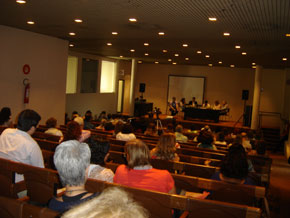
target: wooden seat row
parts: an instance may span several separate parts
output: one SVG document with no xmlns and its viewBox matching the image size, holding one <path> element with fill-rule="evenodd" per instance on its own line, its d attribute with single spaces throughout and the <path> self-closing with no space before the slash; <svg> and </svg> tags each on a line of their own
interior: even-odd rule
<svg viewBox="0 0 290 218">
<path fill-rule="evenodd" d="M 187 211 L 188 217 L 247 217 L 260 217 L 261 211 L 259 208 L 243 205 L 211 200 L 202 200 L 183 196 L 166 194 L 158 192 L 132 188 L 120 185 L 108 183 L 96 180 L 89 179 L 86 184 L 86 188 L 91 192 L 101 192 L 105 188 L 115 186 L 120 187 L 131 193 L 134 199 L 142 204 L 150 213 L 150 217 L 171 217 L 172 213 L 172 209 L 178 209 L 183 211 Z M 0 164 L 1 169 L 6 160 L 6 166 L 8 171 L 8 166 L 18 165 L 18 172 L 24 173 L 25 181 L 28 192 L 28 196 L 30 200 L 42 204 L 47 203 L 50 198 L 56 195 L 56 191 L 60 184 L 57 172 L 53 170 L 38 168 L 7 160 L 1 159 Z M 180 175 L 173 175 L 176 185 L 187 189 L 191 186 L 193 188 L 207 188 L 211 190 L 217 189 L 218 186 L 222 186 L 223 182 L 218 181 L 212 182 L 212 181 L 199 178 L 188 177 Z M 244 190 L 239 189 L 241 193 L 246 193 L 253 198 L 253 192 L 255 197 L 263 197 L 265 192 L 263 188 L 252 186 L 240 186 Z M 13 167 L 12 173 L 16 170 L 16 166 Z"/>
</svg>

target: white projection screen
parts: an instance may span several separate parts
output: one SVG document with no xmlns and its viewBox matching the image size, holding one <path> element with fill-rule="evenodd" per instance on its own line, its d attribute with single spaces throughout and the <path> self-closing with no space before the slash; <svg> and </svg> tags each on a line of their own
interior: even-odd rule
<svg viewBox="0 0 290 218">
<path fill-rule="evenodd" d="M 176 97 L 176 99 L 178 102 L 182 99 L 180 98 L 185 98 L 187 104 L 190 100 L 191 102 L 192 97 L 195 97 L 199 105 L 202 104 L 204 96 L 205 78 L 206 77 L 199 77 L 183 76 L 179 76 L 169 75 L 168 84 L 168 102 L 172 101 L 172 97 Z"/>
</svg>

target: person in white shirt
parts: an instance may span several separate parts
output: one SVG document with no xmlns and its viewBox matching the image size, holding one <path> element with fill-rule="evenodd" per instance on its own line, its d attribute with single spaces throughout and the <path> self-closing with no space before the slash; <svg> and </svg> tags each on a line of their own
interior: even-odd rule
<svg viewBox="0 0 290 218">
<path fill-rule="evenodd" d="M 215 110 L 221 110 L 221 106 L 218 100 L 216 100 L 214 104 L 212 109 Z"/>
<path fill-rule="evenodd" d="M 16 129 L 12 128 L 8 128 L 4 130 L 0 137 L 0 158 L 8 159 L 14 161 L 23 163 L 38 167 L 44 168 L 44 163 L 42 153 L 38 143 L 30 136 L 34 133 L 41 118 L 39 114 L 32 110 L 27 109 L 21 112 L 18 117 L 17 127 Z M 15 182 L 18 182 L 24 180 L 23 175 L 16 174 Z"/>
<path fill-rule="evenodd" d="M 63 137 L 63 133 L 58 129 L 56 128 L 57 122 L 58 121 L 54 118 L 53 117 L 49 118 L 46 122 L 46 126 L 48 129 L 44 132 L 47 134 L 58 136 Z"/>
<path fill-rule="evenodd" d="M 116 137 L 117 140 L 128 141 L 136 139 L 136 137 L 133 132 L 132 129 L 132 128 L 131 124 L 127 123 L 122 127 L 122 131 L 117 134 Z"/>
<path fill-rule="evenodd" d="M 204 103 L 202 106 L 203 109 L 210 109 L 211 107 L 211 106 L 206 99 Z"/>
</svg>

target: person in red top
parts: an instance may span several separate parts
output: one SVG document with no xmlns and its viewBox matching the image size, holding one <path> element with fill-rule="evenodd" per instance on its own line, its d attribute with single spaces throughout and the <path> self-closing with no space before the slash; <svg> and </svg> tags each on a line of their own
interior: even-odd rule
<svg viewBox="0 0 290 218">
<path fill-rule="evenodd" d="M 166 193 L 175 194 L 175 186 L 174 181 L 170 173 L 166 170 L 162 170 L 154 169 L 150 164 L 150 153 L 148 148 L 146 144 L 140 140 L 133 140 L 127 142 L 125 147 L 127 158 L 128 165 L 120 165 L 117 169 L 114 178 L 114 182 L 119 184 L 126 185 L 132 187 L 145 189 L 162 192 Z"/>
</svg>

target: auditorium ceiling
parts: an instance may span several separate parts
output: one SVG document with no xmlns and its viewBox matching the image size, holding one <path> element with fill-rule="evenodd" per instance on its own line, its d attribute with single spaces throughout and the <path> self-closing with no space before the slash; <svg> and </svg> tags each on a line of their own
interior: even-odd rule
<svg viewBox="0 0 290 218">
<path fill-rule="evenodd" d="M 68 40 L 70 45 L 70 50 L 104 56 L 128 59 L 134 58 L 145 63 L 192 65 L 238 67 L 251 68 L 255 63 L 267 68 L 290 68 L 290 0 L 28 0 L 23 4 L 16 3 L 16 0 L 0 0 L 0 24 L 52 36 L 63 39 Z M 136 18 L 137 22 L 131 22 L 128 18 Z M 75 19 L 81 19 L 83 22 L 75 22 Z M 27 24 L 28 20 L 35 24 Z M 76 33 L 70 36 L 69 33 Z"/>
</svg>

